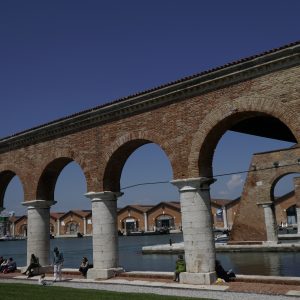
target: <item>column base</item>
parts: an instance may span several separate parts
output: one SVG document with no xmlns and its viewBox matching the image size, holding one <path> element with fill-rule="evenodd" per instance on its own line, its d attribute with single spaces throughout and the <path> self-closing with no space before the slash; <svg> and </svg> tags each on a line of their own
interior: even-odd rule
<svg viewBox="0 0 300 300">
<path fill-rule="evenodd" d="M 119 268 L 101 269 L 92 268 L 88 270 L 87 274 L 87 278 L 90 279 L 108 279 L 116 276 L 116 274 L 124 272 L 124 269 L 120 267 Z"/>
<path fill-rule="evenodd" d="M 180 274 L 180 282 L 182 283 L 191 284 L 206 285 L 210 285 L 216 282 L 216 274 L 215 272 L 203 273 L 193 273 L 183 272 L 181 273 Z"/>
</svg>

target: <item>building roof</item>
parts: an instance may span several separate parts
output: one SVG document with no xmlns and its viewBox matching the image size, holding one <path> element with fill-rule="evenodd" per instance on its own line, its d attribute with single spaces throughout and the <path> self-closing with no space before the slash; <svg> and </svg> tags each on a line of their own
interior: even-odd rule
<svg viewBox="0 0 300 300">
<path fill-rule="evenodd" d="M 67 212 L 60 216 L 60 219 L 65 217 L 70 214 L 74 214 L 80 217 L 83 217 L 84 218 L 92 214 L 92 211 L 90 210 L 71 210 Z"/>
<path fill-rule="evenodd" d="M 178 202 L 173 201 L 169 202 L 161 202 L 155 205 L 147 211 L 150 212 L 156 210 L 158 207 L 163 206 L 167 206 L 173 209 L 180 211 L 181 207 L 180 208 L 180 203 Z"/>
<path fill-rule="evenodd" d="M 23 219 L 27 219 L 27 215 L 22 215 L 24 216 L 15 217 L 16 219 L 15 218 L 14 223 L 17 223 L 23 220 Z"/>
<path fill-rule="evenodd" d="M 135 204 L 137 205 L 128 205 L 122 208 L 120 208 L 118 209 L 118 213 L 119 213 L 126 210 L 131 209 L 133 209 L 139 212 L 144 213 L 146 212 L 154 206 L 152 205 L 141 205 Z"/>
<path fill-rule="evenodd" d="M 62 212 L 50 212 L 50 217 L 57 220 L 58 219 L 66 213 Z"/>
</svg>

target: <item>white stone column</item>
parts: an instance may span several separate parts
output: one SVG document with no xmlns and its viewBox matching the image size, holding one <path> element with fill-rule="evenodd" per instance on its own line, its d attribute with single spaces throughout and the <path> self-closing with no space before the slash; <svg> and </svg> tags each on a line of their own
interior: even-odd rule
<svg viewBox="0 0 300 300">
<path fill-rule="evenodd" d="M 83 217 L 83 234 L 86 235 L 87 231 L 87 221 L 85 217 Z"/>
<path fill-rule="evenodd" d="M 148 231 L 148 223 L 147 218 L 147 214 L 145 211 L 144 216 L 144 225 L 145 223 L 144 230 L 145 232 Z"/>
<path fill-rule="evenodd" d="M 223 213 L 222 211 L 223 219 L 224 229 L 228 229 L 228 223 L 227 214 L 227 210 L 225 206 L 222 207 Z"/>
<path fill-rule="evenodd" d="M 297 222 L 297 232 L 299 236 L 300 234 L 300 207 L 296 207 Z"/>
<path fill-rule="evenodd" d="M 56 222 L 57 229 L 56 232 L 56 236 L 60 236 L 60 219 L 58 218 Z"/>
<path fill-rule="evenodd" d="M 13 222 L 11 226 L 12 230 L 11 234 L 14 238 L 15 236 L 15 222 Z"/>
<path fill-rule="evenodd" d="M 32 201 L 27 201 L 22 203 L 23 205 L 28 207 L 27 214 L 28 214 L 27 235 L 27 265 L 29 265 L 31 254 L 35 254 L 39 259 L 39 261 L 42 266 L 49 265 L 50 236 L 50 207 L 57 202 L 52 201 L 38 200 L 34 200 Z"/>
<path fill-rule="evenodd" d="M 264 210 L 265 224 L 266 227 L 267 241 L 265 242 L 270 243 L 278 243 L 278 237 L 277 233 L 275 217 L 273 209 L 273 203 L 271 202 L 267 202 L 263 203 L 259 203 L 260 206 L 261 204 Z"/>
<path fill-rule="evenodd" d="M 93 234 L 93 268 L 89 270 L 87 276 L 91 279 L 99 278 L 106 279 L 114 276 L 116 272 L 120 272 L 124 270 L 118 267 L 118 244 L 117 221 L 117 197 L 121 195 L 121 193 L 116 193 L 108 191 L 102 192 L 91 192 L 84 195 L 88 198 L 92 200 L 92 212 Z"/>
<path fill-rule="evenodd" d="M 215 245 L 212 225 L 211 204 L 209 187 L 215 180 L 206 178 L 195 178 L 176 180 L 170 182 L 179 188 L 182 219 L 182 226 L 184 243 L 186 266 L 186 272 L 180 274 L 180 280 L 182 283 L 197 284 L 210 284 L 214 283 L 216 279 L 215 268 Z"/>
</svg>

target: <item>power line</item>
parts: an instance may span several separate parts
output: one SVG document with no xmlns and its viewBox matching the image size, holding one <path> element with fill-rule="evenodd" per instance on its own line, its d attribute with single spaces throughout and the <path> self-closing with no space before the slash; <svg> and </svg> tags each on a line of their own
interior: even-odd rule
<svg viewBox="0 0 300 300">
<path fill-rule="evenodd" d="M 149 182 L 136 184 L 122 188 L 120 189 L 123 190 L 139 186 L 148 185 L 163 184 L 170 183 L 170 181 L 161 181 L 157 182 Z"/>
<path fill-rule="evenodd" d="M 297 163 L 281 165 L 279 164 L 274 164 L 273 166 L 269 167 L 262 168 L 258 169 L 254 168 L 250 170 L 239 171 L 228 173 L 224 173 L 215 175 L 212 177 L 207 177 L 210 178 L 223 177 L 225 176 L 241 174 L 255 172 L 263 171 L 267 170 L 276 169 L 284 167 L 299 165 L 300 163 L 300 162 L 297 162 Z M 163 184 L 170 183 L 170 181 L 159 181 L 155 182 L 150 182 L 140 183 L 124 187 L 119 190 L 124 190 L 132 188 L 139 186 L 150 185 Z"/>
</svg>

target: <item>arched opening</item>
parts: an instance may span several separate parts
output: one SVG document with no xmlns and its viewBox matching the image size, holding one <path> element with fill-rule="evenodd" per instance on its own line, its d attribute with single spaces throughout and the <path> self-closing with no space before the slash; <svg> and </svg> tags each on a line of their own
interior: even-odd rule
<svg viewBox="0 0 300 300">
<path fill-rule="evenodd" d="M 211 197 L 217 199 L 228 199 L 232 200 L 240 198 L 250 169 L 250 164 L 254 154 L 257 153 L 261 153 L 291 147 L 293 144 L 286 142 L 239 133 L 231 131 L 227 131 L 222 137 L 219 142 L 214 153 L 213 166 L 213 170 L 214 178 L 218 180 L 211 186 Z M 282 185 L 279 190 L 284 190 L 286 186 Z M 274 162 L 270 162 L 271 165 Z"/>
<path fill-rule="evenodd" d="M 92 233 L 87 231 L 87 222 L 91 223 L 91 203 L 84 195 L 87 191 L 87 186 L 85 176 L 80 166 L 70 158 L 62 157 L 51 162 L 44 170 L 38 184 L 37 195 L 37 199 L 50 201 L 53 200 L 57 203 L 51 207 L 50 222 L 50 233 L 54 236 L 62 236 L 66 234 L 72 234 L 76 233 L 85 234 L 90 234 Z M 78 219 L 77 226 L 68 220 L 68 212 L 75 211 Z"/>
<path fill-rule="evenodd" d="M 212 166 L 215 150 L 223 135 L 228 131 L 236 132 L 240 134 L 244 134 L 252 136 L 270 139 L 280 141 L 284 144 L 290 146 L 295 144 L 296 139 L 290 129 L 278 119 L 265 113 L 257 112 L 238 112 L 233 114 L 222 120 L 213 127 L 207 135 L 200 149 L 198 163 L 200 176 L 207 177 L 213 177 L 216 173 Z M 232 139 L 234 145 L 238 146 L 239 150 L 239 154 L 246 149 L 238 142 L 240 141 L 236 137 Z M 235 168 L 234 172 L 236 172 Z"/>
<path fill-rule="evenodd" d="M 58 235 L 62 237 L 65 235 L 68 236 L 89 236 L 92 232 L 88 224 L 92 224 L 91 203 L 84 195 L 87 191 L 86 180 L 81 168 L 76 162 L 72 161 L 65 166 L 61 171 L 56 182 L 54 194 L 54 198 L 57 202 L 51 209 L 51 219 L 56 222 L 53 222 L 55 229 L 54 237 Z M 90 244 L 92 240 L 89 239 L 85 241 Z M 89 258 L 91 262 L 92 257 Z"/>
<path fill-rule="evenodd" d="M 66 224 L 65 225 L 65 234 L 68 235 L 73 235 L 78 233 L 79 225 L 79 224 L 73 221 L 70 222 Z"/>
<path fill-rule="evenodd" d="M 19 178 L 14 172 L 10 171 L 4 171 L 0 173 L 0 233 L 0 237 L 7 236 L 16 236 L 17 234 L 14 230 L 14 224 L 19 217 L 26 214 L 26 208 L 21 204 L 24 200 L 24 196 L 23 187 L 21 182 Z"/>
<path fill-rule="evenodd" d="M 122 146 L 114 153 L 105 173 L 106 176 L 104 189 L 107 190 L 120 191 L 124 193 L 118 200 L 118 226 L 119 234 L 125 234 L 119 237 L 119 248 L 123 250 L 119 252 L 119 263 L 127 270 L 162 270 L 162 262 L 152 257 L 142 257 L 138 261 L 135 254 L 140 251 L 141 247 L 150 243 L 156 243 L 159 239 L 156 230 L 156 219 L 154 213 L 151 211 L 158 203 L 166 201 L 179 201 L 178 194 L 178 190 L 170 182 L 173 177 L 172 167 L 166 154 L 159 145 L 144 140 L 128 142 Z M 170 258 L 176 261 L 176 256 Z M 156 208 L 161 211 L 161 206 Z M 163 238 L 169 240 L 168 236 Z M 134 241 L 131 235 L 134 235 Z"/>
<path fill-rule="evenodd" d="M 122 231 L 120 232 L 124 232 L 127 236 L 128 235 L 132 232 L 136 232 L 139 231 L 139 221 L 135 218 L 131 217 L 127 217 L 122 220 L 121 219 L 122 225 Z"/>
<path fill-rule="evenodd" d="M 156 228 L 158 231 L 165 230 L 173 229 L 174 227 L 174 217 L 173 217 L 169 215 L 161 215 L 156 218 L 155 223 Z"/>
<path fill-rule="evenodd" d="M 129 204 L 154 205 L 167 200 L 170 201 L 178 201 L 178 190 L 170 183 L 173 175 L 171 165 L 166 155 L 160 147 L 153 143 L 146 144 L 148 145 L 141 146 L 129 155 L 122 169 L 120 180 L 121 186 L 121 190 L 124 194 L 118 202 L 118 205 L 123 207 Z"/>
<path fill-rule="evenodd" d="M 224 204 L 223 217 L 227 217 L 228 230 L 232 229 L 230 238 L 232 243 L 249 242 L 260 240 L 256 237 L 260 235 L 262 230 L 266 231 L 264 212 L 263 207 L 256 204 L 260 201 L 259 195 L 266 202 L 270 201 L 270 185 L 269 180 L 282 168 L 274 165 L 277 150 L 282 149 L 288 149 L 293 146 L 296 140 L 287 126 L 277 119 L 268 115 L 259 114 L 264 120 L 263 125 L 256 124 L 257 118 L 253 117 L 248 113 L 237 113 L 224 120 L 213 129 L 208 136 L 201 152 L 205 156 L 200 156 L 199 163 L 200 175 L 212 176 L 218 180 L 211 187 L 211 196 L 212 200 L 227 200 Z M 223 261 L 225 266 L 232 267 L 236 269 L 245 269 L 254 262 L 247 258 L 247 255 L 241 254 L 240 260 L 234 255 L 229 253 L 223 254 L 217 253 L 217 257 Z M 265 260 L 263 265 L 269 265 L 268 255 L 261 259 Z M 256 274 L 262 274 L 266 271 L 257 267 Z M 276 132 L 281 134 L 275 136 L 269 132 L 276 129 Z M 267 191 L 263 196 L 259 192 L 264 189 Z M 268 155 L 272 156 L 271 160 L 266 159 Z M 267 274 L 271 275 L 272 270 L 270 269 Z M 247 125 L 239 126 L 239 122 Z M 210 149 L 210 154 L 204 151 Z M 214 158 L 211 162 L 211 154 Z M 293 163 L 297 164 L 297 158 Z M 272 123 L 276 125 L 273 129 Z M 201 165 L 206 158 L 207 160 Z M 255 161 L 255 165 L 251 164 Z M 283 185 L 280 189 L 284 189 Z"/>
<path fill-rule="evenodd" d="M 277 178 L 273 184 L 271 191 L 271 196 L 274 202 L 275 210 L 276 221 L 278 228 L 278 233 L 281 234 L 293 233 L 297 233 L 297 213 L 296 208 L 298 199 L 297 190 L 294 186 L 298 184 L 294 182 L 299 178 L 299 173 L 287 173 Z M 298 166 L 295 166 L 295 170 L 299 168 Z"/>
<path fill-rule="evenodd" d="M 37 194 L 37 198 L 38 200 L 42 200 L 53 201 L 54 199 L 54 192 L 57 179 L 61 172 L 67 165 L 73 161 L 71 158 L 61 157 L 63 158 L 60 158 L 56 159 L 47 165 L 40 178 L 38 183 Z"/>
<path fill-rule="evenodd" d="M 252 176 L 259 174 L 260 170 L 255 173 L 250 173 L 252 170 L 250 165 L 255 153 L 263 153 L 280 149 L 288 148 L 294 145 L 294 138 L 291 137 L 291 131 L 282 123 L 277 119 L 270 116 L 263 116 L 259 113 L 259 119 L 246 113 L 242 113 L 229 117 L 229 121 L 225 120 L 216 126 L 217 135 L 220 137 L 213 153 L 213 161 L 211 167 L 209 161 L 204 162 L 205 168 L 202 166 L 200 170 L 207 172 L 217 180 L 211 187 L 211 195 L 212 201 L 216 201 L 216 203 L 224 207 L 223 212 L 223 221 L 220 225 L 229 230 L 233 227 L 236 215 L 239 211 L 241 203 L 240 203 L 243 191 L 255 204 L 252 208 L 248 207 L 247 209 L 257 208 L 256 203 L 258 200 L 255 195 L 251 195 L 246 191 L 251 187 L 250 181 L 258 180 Z M 267 137 L 273 126 L 282 134 L 275 137 L 283 140 L 278 140 L 271 134 L 272 139 Z M 214 131 L 213 129 L 207 137 L 207 143 L 211 143 L 210 136 L 212 136 L 215 142 Z M 260 134 L 259 125 L 263 129 Z M 261 163 L 264 167 L 267 162 Z M 257 167 L 259 170 L 260 166 L 258 163 Z M 242 128 L 241 132 L 236 131 Z M 243 238 L 239 235 L 238 239 Z M 238 125 L 240 121 L 242 126 Z M 202 158 L 199 163 L 203 162 Z M 244 185 L 248 182 L 248 186 Z M 267 123 L 270 122 L 270 127 Z M 207 154 L 206 157 L 211 157 Z M 273 161 L 268 164 L 273 164 Z"/>
</svg>

